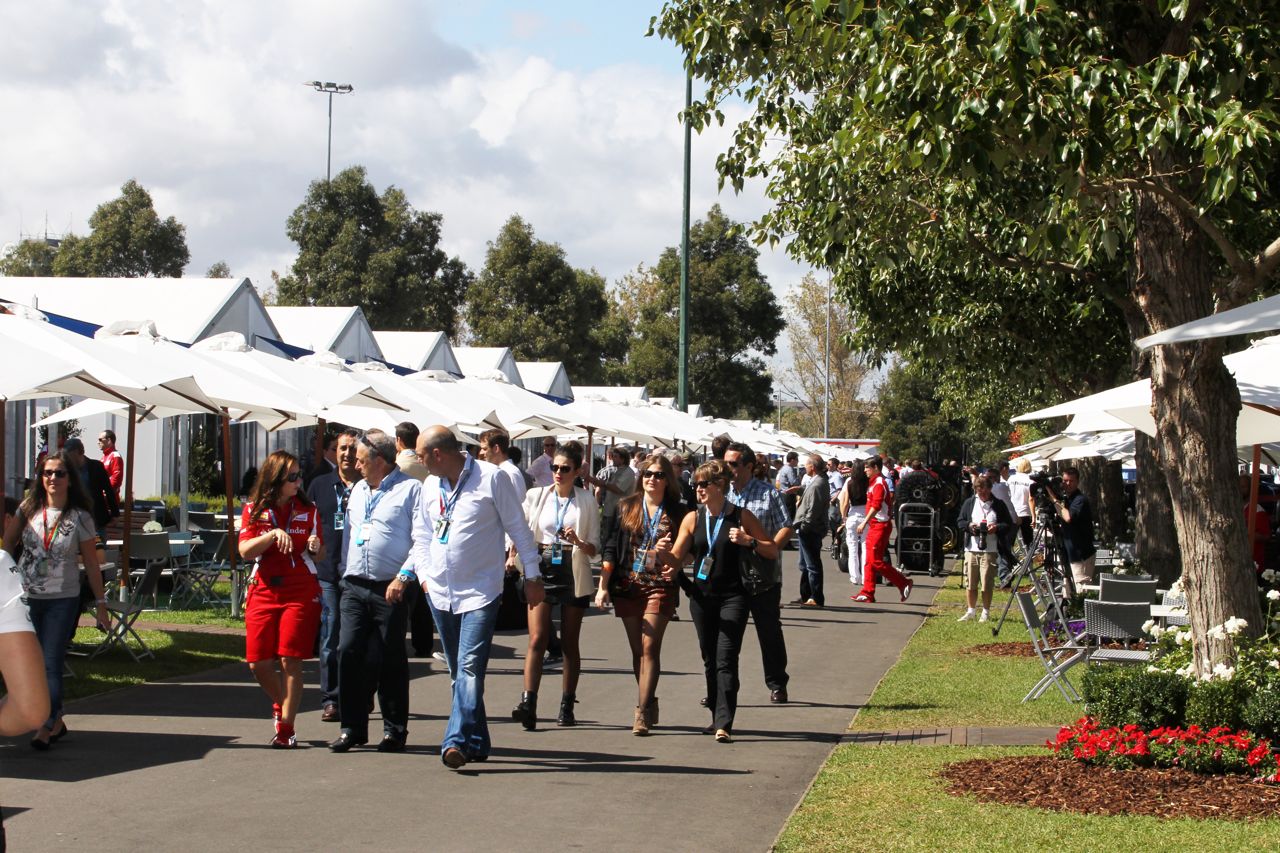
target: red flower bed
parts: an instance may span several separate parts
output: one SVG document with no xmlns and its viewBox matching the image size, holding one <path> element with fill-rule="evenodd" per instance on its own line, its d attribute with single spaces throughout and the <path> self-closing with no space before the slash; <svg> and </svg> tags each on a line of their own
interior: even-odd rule
<svg viewBox="0 0 1280 853">
<path fill-rule="evenodd" d="M 1086 717 L 1061 729 L 1055 739 L 1045 744 L 1061 758 L 1078 760 L 1085 763 L 1124 769 L 1135 767 L 1181 767 L 1197 773 L 1216 774 L 1236 773 L 1250 775 L 1271 783 L 1280 782 L 1280 767 L 1268 741 L 1245 731 L 1236 732 L 1226 727 L 1216 727 L 1207 731 L 1193 725 L 1186 728 L 1162 727 L 1147 731 L 1135 725 L 1104 728 L 1091 718 Z"/>
</svg>

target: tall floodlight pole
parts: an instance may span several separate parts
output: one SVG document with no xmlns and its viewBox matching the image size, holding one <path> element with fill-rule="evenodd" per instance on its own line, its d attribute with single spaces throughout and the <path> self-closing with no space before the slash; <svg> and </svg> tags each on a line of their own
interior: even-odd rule
<svg viewBox="0 0 1280 853">
<path fill-rule="evenodd" d="M 831 328 L 832 314 L 831 310 L 832 280 L 829 274 L 827 289 L 826 324 L 825 384 L 824 405 L 824 437 L 831 438 L 830 423 L 831 379 L 830 369 L 831 347 Z"/>
<path fill-rule="evenodd" d="M 677 405 L 681 411 L 688 412 L 688 350 L 689 332 L 688 325 L 689 303 L 689 252 L 691 161 L 691 128 L 692 74 L 688 73 L 686 84 L 686 99 L 684 119 L 684 151 L 682 241 L 680 281 L 679 357 Z"/>
<path fill-rule="evenodd" d="M 336 84 L 331 82 L 309 81 L 302 84 L 311 87 L 316 91 L 328 95 L 328 129 L 326 167 L 326 182 L 330 181 L 331 171 L 332 129 L 333 107 L 333 94 L 350 94 L 354 87 L 350 84 Z"/>
</svg>

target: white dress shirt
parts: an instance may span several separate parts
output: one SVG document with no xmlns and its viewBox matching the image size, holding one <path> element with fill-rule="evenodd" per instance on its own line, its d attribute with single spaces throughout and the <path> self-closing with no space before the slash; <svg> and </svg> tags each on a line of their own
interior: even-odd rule
<svg viewBox="0 0 1280 853">
<path fill-rule="evenodd" d="M 510 459 L 506 459 L 498 466 L 500 470 L 508 476 L 516 490 L 517 497 L 523 502 L 527 489 L 523 474 L 519 468 Z"/>
<path fill-rule="evenodd" d="M 431 475 L 425 482 L 414 514 L 413 545 L 410 560 L 420 582 L 424 585 L 435 608 L 457 614 L 482 609 L 501 595 L 506 561 L 504 533 L 514 544 L 528 578 L 540 578 L 539 554 L 511 479 L 495 465 L 471 459 L 469 476 L 466 467 L 458 479 L 462 481 L 451 516 L 446 543 L 440 542 L 435 533 L 437 522 L 444 514 L 446 500 L 452 498 L 455 485 Z"/>
</svg>

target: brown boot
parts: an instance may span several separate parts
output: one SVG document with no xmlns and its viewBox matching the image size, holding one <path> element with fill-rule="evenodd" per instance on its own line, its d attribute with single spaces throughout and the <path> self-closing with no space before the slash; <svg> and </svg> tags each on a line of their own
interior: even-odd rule
<svg viewBox="0 0 1280 853">
<path fill-rule="evenodd" d="M 647 736 L 649 733 L 649 726 L 646 715 L 645 710 L 636 705 L 633 729 L 633 734 L 639 736 Z"/>
</svg>

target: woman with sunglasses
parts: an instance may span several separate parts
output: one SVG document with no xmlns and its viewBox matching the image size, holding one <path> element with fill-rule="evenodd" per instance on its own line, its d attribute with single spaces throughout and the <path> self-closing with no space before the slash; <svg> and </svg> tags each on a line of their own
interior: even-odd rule
<svg viewBox="0 0 1280 853">
<path fill-rule="evenodd" d="M 660 652 L 664 633 L 680 601 L 676 580 L 678 564 L 670 560 L 671 548 L 686 512 L 671 462 L 662 455 L 647 458 L 641 471 L 641 492 L 626 497 L 619 503 L 616 521 L 605 534 L 599 587 L 596 597 L 597 607 L 607 607 L 612 602 L 617 616 L 622 619 L 632 654 L 633 672 L 637 681 L 638 695 L 632 734 L 644 736 L 659 722 L 659 707 L 656 691 L 660 673 Z"/>
<path fill-rule="evenodd" d="M 699 510 L 685 517 L 670 556 L 673 565 L 682 565 L 687 554 L 693 556 L 693 578 L 689 585 L 690 609 L 698 636 L 705 669 L 707 706 L 712 714 L 712 723 L 703 733 L 714 733 L 717 743 L 731 743 L 739 684 L 738 663 L 745 629 L 750 610 L 747 593 L 741 578 L 741 565 L 745 551 L 752 550 L 769 560 L 777 559 L 777 547 L 752 513 L 729 502 L 726 497 L 732 474 L 728 466 L 720 460 L 712 460 L 698 467 L 693 484 L 701 502 Z"/>
<path fill-rule="evenodd" d="M 314 560 L 323 547 L 318 510 L 302 491 L 299 463 L 292 454 L 278 449 L 262 465 L 243 510 L 239 542 L 241 557 L 255 561 L 245 605 L 246 659 L 256 680 L 272 701 L 275 733 L 269 745 L 280 750 L 297 746 L 294 725 L 303 690 L 302 662 L 313 654 L 321 616 L 320 589 Z"/>
<path fill-rule="evenodd" d="M 512 718 L 521 723 L 526 730 L 535 730 L 537 721 L 537 697 L 543 670 L 544 655 L 553 636 L 552 609 L 558 603 L 561 607 L 560 640 L 563 659 L 561 703 L 556 725 L 566 727 L 576 725 L 574 707 L 581 664 L 579 641 L 583 617 L 592 591 L 591 561 L 599 552 L 599 516 L 594 496 L 584 488 L 574 486 L 582 465 L 583 451 L 581 444 L 572 442 L 556 446 L 550 468 L 553 485 L 528 491 L 524 503 L 525 516 L 541 554 L 544 601 L 528 607 L 529 642 L 524 667 L 524 688 L 520 701 L 512 711 Z M 517 571 L 524 573 L 512 551 Z"/>
<path fill-rule="evenodd" d="M 68 733 L 62 712 L 62 694 L 64 663 L 69 638 L 73 635 L 80 608 L 81 575 L 78 560 L 83 562 L 86 577 L 96 600 L 96 616 L 98 627 L 105 630 L 109 623 L 104 587 L 95 540 L 94 522 L 90 504 L 63 451 L 48 456 L 41 462 L 31 491 L 7 526 L 3 539 L 4 550 L 13 555 L 21 545 L 18 563 L 32 624 L 42 651 L 50 701 L 50 715 L 30 743 L 33 748 L 44 752 Z"/>
</svg>

